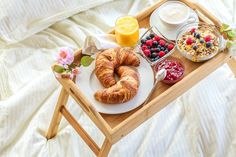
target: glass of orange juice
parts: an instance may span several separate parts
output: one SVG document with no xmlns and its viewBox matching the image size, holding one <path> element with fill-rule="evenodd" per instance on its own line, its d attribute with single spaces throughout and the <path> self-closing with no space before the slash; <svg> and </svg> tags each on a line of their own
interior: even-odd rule
<svg viewBox="0 0 236 157">
<path fill-rule="evenodd" d="M 139 39 L 139 27 L 137 19 L 131 16 L 125 16 L 121 17 L 116 20 L 115 29 L 115 34 L 117 43 L 122 46 L 129 46 L 131 47 L 136 45 Z"/>
</svg>

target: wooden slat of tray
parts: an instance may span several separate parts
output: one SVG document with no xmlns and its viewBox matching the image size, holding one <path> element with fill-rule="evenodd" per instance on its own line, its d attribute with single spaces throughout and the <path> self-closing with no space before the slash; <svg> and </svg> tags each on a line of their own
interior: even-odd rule
<svg viewBox="0 0 236 157">
<path fill-rule="evenodd" d="M 142 106 L 139 107 L 129 112 L 123 114 L 111 115 L 105 114 L 101 114 L 102 116 L 109 125 L 113 128 L 119 124 L 142 107 Z M 182 60 L 184 64 L 185 68 L 185 77 L 191 73 L 199 67 L 206 63 L 207 62 L 201 63 L 195 63 L 191 61 L 190 61 L 184 57 L 177 51 L 173 53 L 172 56 L 176 57 Z M 165 84 L 160 82 L 157 86 L 155 91 L 152 95 L 149 102 L 155 98 L 156 98 L 161 94 L 163 93 L 168 89 L 173 86 Z M 146 28 L 150 27 L 149 24 L 149 19 L 150 15 L 140 21 L 139 22 L 140 27 L 144 27 Z M 223 57 L 220 55 L 218 55 L 214 58 L 221 57 Z"/>
</svg>

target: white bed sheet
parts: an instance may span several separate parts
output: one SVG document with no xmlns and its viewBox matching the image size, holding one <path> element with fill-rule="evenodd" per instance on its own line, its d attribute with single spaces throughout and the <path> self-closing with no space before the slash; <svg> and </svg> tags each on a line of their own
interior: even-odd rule
<svg viewBox="0 0 236 157">
<path fill-rule="evenodd" d="M 93 33 L 102 33 L 112 28 L 117 17 L 128 14 L 132 15 L 155 2 L 150 0 L 137 0 L 133 1 L 117 0 L 80 13 L 74 16 L 59 22 L 47 29 L 38 33 L 19 43 L 7 46 L 0 49 L 0 150 L 0 156 L 5 157 L 81 157 L 87 157 L 94 156 L 87 146 L 77 134 L 73 128 L 63 119 L 59 128 L 59 132 L 57 136 L 51 140 L 47 141 L 45 137 L 45 132 L 48 128 L 59 92 L 60 88 L 51 71 L 50 66 L 54 61 L 54 57 L 58 48 L 64 46 L 69 46 L 76 49 L 81 46 L 86 35 Z M 236 80 L 231 72 L 226 65 L 224 65 L 165 108 L 116 144 L 112 148 L 109 156 L 114 157 L 179 157 L 207 157 L 231 157 L 236 156 Z M 69 101 L 69 109 L 100 146 L 104 138 L 101 133 L 75 103 L 71 98 Z M 228 10 L 224 5 L 232 7 L 230 4 L 230 0 L 222 2 L 219 0 L 202 0 L 201 3 L 210 10 L 222 20 L 228 22 L 232 22 L 233 13 L 232 8 Z"/>
</svg>

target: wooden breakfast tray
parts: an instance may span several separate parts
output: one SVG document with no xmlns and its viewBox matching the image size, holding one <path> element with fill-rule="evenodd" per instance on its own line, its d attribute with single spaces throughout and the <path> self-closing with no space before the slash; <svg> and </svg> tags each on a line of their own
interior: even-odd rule
<svg viewBox="0 0 236 157">
<path fill-rule="evenodd" d="M 61 120 L 62 114 L 69 122 L 97 156 L 107 156 L 110 150 L 111 146 L 152 116 L 193 86 L 223 64 L 227 63 L 236 76 L 236 62 L 225 49 L 224 52 L 220 53 L 212 59 L 203 63 L 195 63 L 190 61 L 185 58 L 178 52 L 174 52 L 173 55 L 183 61 L 185 68 L 185 77 L 179 82 L 173 85 L 167 85 L 160 82 L 157 86 L 148 103 L 142 107 L 142 105 L 135 109 L 127 113 L 115 115 L 110 115 L 98 113 L 73 81 L 69 79 L 57 78 L 63 87 L 61 91 L 47 135 L 47 139 L 54 137 L 57 133 L 58 126 Z M 73 117 L 66 107 L 67 100 L 69 95 L 73 97 L 83 110 L 103 133 L 105 136 L 105 140 L 101 148 L 100 148 Z M 221 24 L 217 19 L 201 6 L 187 0 L 180 0 L 198 13 L 200 20 L 209 23 L 215 24 L 216 26 L 220 26 Z M 167 0 L 161 0 L 161 1 L 150 7 L 136 16 L 139 23 L 140 27 L 149 27 L 149 17 L 153 11 Z M 79 62 L 82 55 L 80 50 L 75 53 L 75 62 Z M 109 32 L 114 34 L 114 31 Z"/>
</svg>

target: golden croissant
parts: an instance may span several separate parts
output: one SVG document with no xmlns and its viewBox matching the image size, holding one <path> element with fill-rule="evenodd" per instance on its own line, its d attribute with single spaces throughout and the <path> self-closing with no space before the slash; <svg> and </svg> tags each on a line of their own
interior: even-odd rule
<svg viewBox="0 0 236 157">
<path fill-rule="evenodd" d="M 115 68 L 117 68 L 122 65 L 128 65 L 135 66 L 139 66 L 140 62 L 139 58 L 135 54 L 132 49 L 124 48 L 110 48 L 112 49 L 108 49 L 98 54 L 98 55 L 96 58 L 95 69 L 95 73 L 98 79 L 103 86 L 107 88 L 112 86 L 117 83 L 116 82 L 114 72 Z"/>
<path fill-rule="evenodd" d="M 120 78 L 120 80 L 114 85 L 108 88 L 103 89 L 96 92 L 95 95 L 96 100 L 97 100 L 104 103 L 111 104 L 123 103 L 128 101 L 134 97 L 137 93 L 139 85 L 139 78 L 138 73 L 134 68 L 126 66 L 121 66 L 116 69 L 116 72 Z"/>
</svg>

